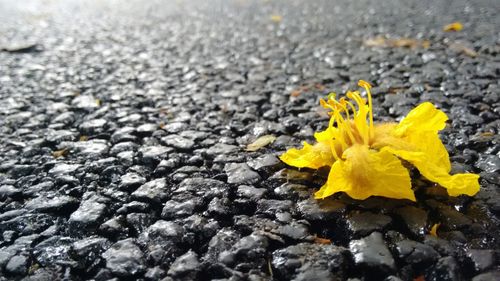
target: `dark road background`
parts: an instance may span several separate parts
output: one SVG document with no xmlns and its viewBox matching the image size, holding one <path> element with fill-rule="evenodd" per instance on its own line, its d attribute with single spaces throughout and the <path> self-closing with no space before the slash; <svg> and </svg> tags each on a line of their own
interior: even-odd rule
<svg viewBox="0 0 500 281">
<path fill-rule="evenodd" d="M 383 280 L 499 280 L 500 150 L 499 140 L 500 118 L 500 31 L 500 1 L 277 1 L 273 0 L 205 1 L 78 1 L 70 0 L 20 1 L 0 0 L 0 280 Z M 441 136 L 451 156 L 453 173 L 472 172 L 480 174 L 481 191 L 474 197 L 448 197 L 445 191 L 413 173 L 417 203 L 375 197 L 358 202 L 341 193 L 319 202 L 311 196 L 325 181 L 325 171 L 298 170 L 285 166 L 276 156 L 306 140 L 311 141 L 315 131 L 325 128 L 328 119 L 317 101 L 332 91 L 339 93 L 355 88 L 359 78 L 373 83 L 375 118 L 380 121 L 397 121 L 422 101 L 431 101 L 451 118 Z M 268 134 L 276 138 L 273 143 L 254 151 L 246 151 L 247 145 Z M 457 21 L 463 24 L 462 31 L 444 32 L 443 26 Z"/>
</svg>

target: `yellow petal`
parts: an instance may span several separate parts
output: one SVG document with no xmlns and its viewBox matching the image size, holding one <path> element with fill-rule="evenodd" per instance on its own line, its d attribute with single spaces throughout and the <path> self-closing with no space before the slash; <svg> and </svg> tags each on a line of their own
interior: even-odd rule
<svg viewBox="0 0 500 281">
<path fill-rule="evenodd" d="M 448 24 L 443 27 L 443 31 L 447 32 L 452 31 L 459 31 L 463 29 L 463 25 L 459 22 L 455 22 Z"/>
<path fill-rule="evenodd" d="M 430 231 L 430 234 L 433 236 L 438 237 L 437 232 L 438 228 L 440 225 L 440 223 L 437 223 L 433 225 Z"/>
<path fill-rule="evenodd" d="M 270 16 L 271 21 L 277 23 L 281 22 L 283 18 L 282 17 L 281 15 L 274 14 Z"/>
<path fill-rule="evenodd" d="M 440 110 L 436 109 L 432 103 L 428 102 L 424 102 L 409 112 L 407 116 L 396 126 L 393 132 L 394 136 L 400 137 L 416 132 L 427 131 L 436 132 L 445 128 L 448 118 L 446 114 Z"/>
<path fill-rule="evenodd" d="M 327 182 L 319 191 L 315 193 L 315 199 L 324 198 L 338 192 L 345 192 L 351 197 L 355 199 L 363 200 L 371 196 L 380 196 L 398 199 L 408 199 L 416 201 L 412 188 L 408 171 L 403 167 L 399 159 L 386 151 L 377 152 L 369 149 L 366 145 L 354 145 L 345 151 L 343 157 L 345 161 L 340 160 L 334 163 L 330 171 Z"/>
<path fill-rule="evenodd" d="M 414 146 L 416 150 L 421 152 L 427 155 L 429 161 L 446 171 L 446 173 L 449 173 L 451 169 L 451 164 L 449 159 L 449 155 L 444 145 L 438 136 L 437 132 L 422 131 L 409 134 L 408 136 L 404 138 L 407 142 Z"/>
<path fill-rule="evenodd" d="M 475 195 L 479 190 L 480 186 L 478 180 L 480 175 L 467 173 L 463 174 L 448 175 L 450 174 L 446 167 L 437 165 L 432 159 L 433 155 L 428 155 L 422 152 L 415 152 L 395 149 L 390 147 L 384 147 L 381 151 L 388 151 L 413 164 L 420 172 L 424 177 L 433 182 L 437 183 L 447 189 L 447 191 L 450 196 L 457 196 L 463 194 L 471 196 Z"/>
<path fill-rule="evenodd" d="M 380 124 L 374 124 L 374 136 L 372 140 L 371 147 L 377 150 L 385 146 L 389 145 L 397 147 L 406 147 L 407 143 L 399 137 L 396 137 L 393 133 L 394 129 L 397 124 L 395 123 L 384 123 Z"/>
<path fill-rule="evenodd" d="M 421 152 L 429 156 L 429 161 L 431 161 L 435 164 L 444 168 L 448 173 L 451 169 L 451 165 L 449 159 L 449 155 L 445 147 L 441 141 L 436 131 L 413 131 L 403 137 L 396 137 L 392 132 L 396 125 L 393 123 L 387 123 L 383 124 L 375 125 L 375 135 L 372 147 L 376 149 L 381 149 L 382 147 L 389 146 L 395 149 Z"/>
<path fill-rule="evenodd" d="M 315 136 L 316 141 L 321 142 L 332 140 L 334 137 L 334 130 L 335 132 L 336 128 L 328 128 L 323 131 L 314 133 L 314 138 Z"/>
<path fill-rule="evenodd" d="M 294 148 L 288 150 L 287 152 L 280 156 L 280 159 L 288 165 L 300 168 L 309 168 L 316 169 L 320 168 L 324 166 L 331 166 L 334 161 L 330 146 L 327 142 L 319 142 L 315 145 L 311 145 L 305 142 L 303 148 L 299 150 Z"/>
</svg>

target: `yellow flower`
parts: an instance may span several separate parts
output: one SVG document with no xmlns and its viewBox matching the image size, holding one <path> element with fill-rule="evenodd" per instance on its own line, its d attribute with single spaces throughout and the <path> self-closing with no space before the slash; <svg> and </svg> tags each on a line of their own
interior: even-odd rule
<svg viewBox="0 0 500 281">
<path fill-rule="evenodd" d="M 315 133 L 316 144 L 312 145 L 305 142 L 302 149 L 291 149 L 279 157 L 286 164 L 300 168 L 305 167 L 315 169 L 325 166 L 331 166 L 327 181 L 315 194 L 315 198 L 320 199 L 343 191 L 353 198 L 362 200 L 372 196 L 381 196 L 390 198 L 416 200 L 411 187 L 411 182 L 408 170 L 402 165 L 401 160 L 405 160 L 417 168 L 425 178 L 446 188 L 449 196 L 457 196 L 461 194 L 474 195 L 479 191 L 478 175 L 469 173 L 450 175 L 451 166 L 448 153 L 438 136 L 438 131 L 444 129 L 448 118 L 445 113 L 439 110 L 430 102 L 425 102 L 414 108 L 400 123 L 390 123 L 374 124 L 371 94 L 371 84 L 360 79 L 358 85 L 366 90 L 367 100 L 362 98 L 359 91 L 347 92 L 346 98 L 337 99 L 334 93 L 330 94 L 325 102 L 322 98 L 319 103 L 325 108 L 330 110 L 330 118 L 328 126 L 324 131 Z"/>
</svg>

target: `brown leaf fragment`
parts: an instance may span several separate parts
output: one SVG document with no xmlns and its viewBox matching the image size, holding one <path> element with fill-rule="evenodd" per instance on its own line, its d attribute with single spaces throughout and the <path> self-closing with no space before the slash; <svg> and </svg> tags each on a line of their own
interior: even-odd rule
<svg viewBox="0 0 500 281">
<path fill-rule="evenodd" d="M 479 134 L 481 135 L 479 136 L 486 137 L 492 137 L 496 135 L 492 132 L 483 132 Z"/>
<path fill-rule="evenodd" d="M 462 53 L 463 53 L 468 56 L 472 58 L 478 57 L 477 56 L 477 52 L 469 48 L 465 47 L 462 49 Z"/>
<path fill-rule="evenodd" d="M 417 40 L 408 38 L 399 38 L 401 39 L 397 39 L 389 40 L 389 45 L 393 47 L 401 47 L 414 48 L 416 47 L 421 43 Z"/>
<path fill-rule="evenodd" d="M 246 151 L 256 151 L 265 146 L 275 141 L 276 139 L 277 138 L 273 135 L 264 135 L 255 140 L 253 143 L 247 145 Z"/>
<path fill-rule="evenodd" d="M 423 40 L 421 43 L 421 44 L 424 49 L 428 49 L 430 46 L 431 45 L 430 40 Z"/>
<path fill-rule="evenodd" d="M 64 156 L 68 154 L 69 151 L 66 147 L 65 149 L 59 150 L 52 152 L 52 156 L 55 158 L 63 157 Z"/>
<path fill-rule="evenodd" d="M 397 94 L 405 90 L 407 90 L 407 88 L 401 87 L 391 87 L 388 89 L 388 93 L 391 94 Z"/>
<path fill-rule="evenodd" d="M 81 135 L 83 136 L 80 136 L 79 141 L 83 141 L 81 142 L 86 141 L 90 138 L 89 137 L 85 135 Z"/>
<path fill-rule="evenodd" d="M 330 239 L 318 237 L 315 237 L 314 239 L 314 243 L 319 244 L 330 244 L 332 243 Z"/>
<path fill-rule="evenodd" d="M 405 38 L 389 39 L 379 36 L 374 38 L 368 39 L 364 41 L 364 45 L 370 47 L 377 47 L 408 48 L 416 48 L 420 47 L 425 48 L 430 48 L 430 40 L 419 40 L 411 38 Z"/>
<path fill-rule="evenodd" d="M 459 42 L 454 42 L 449 45 L 450 49 L 451 49 L 457 52 L 462 53 L 468 56 L 473 58 L 477 57 L 478 53 L 472 49 L 463 44 Z"/>
<path fill-rule="evenodd" d="M 308 91 L 309 89 L 310 88 L 306 85 L 303 85 L 301 86 L 296 89 L 292 91 L 290 95 L 293 97 L 297 97 L 304 92 Z"/>
<path fill-rule="evenodd" d="M 415 281 L 425 281 L 425 276 L 423 275 L 421 275 L 416 277 L 412 280 Z"/>
<path fill-rule="evenodd" d="M 454 50 L 454 51 L 462 53 L 468 56 L 473 58 L 477 57 L 478 53 L 472 49 L 461 43 L 456 42 L 449 45 L 450 49 Z"/>
<path fill-rule="evenodd" d="M 325 86 L 319 83 L 316 83 L 314 86 L 315 88 L 321 91 L 323 91 L 327 88 Z"/>
<path fill-rule="evenodd" d="M 386 39 L 380 36 L 374 38 L 370 38 L 364 41 L 364 45 L 370 47 L 386 47 Z"/>
</svg>

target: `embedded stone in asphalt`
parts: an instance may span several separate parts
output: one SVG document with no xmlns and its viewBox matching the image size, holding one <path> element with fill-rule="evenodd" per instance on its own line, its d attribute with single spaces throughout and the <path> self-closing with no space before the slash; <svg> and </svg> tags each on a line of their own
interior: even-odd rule
<svg viewBox="0 0 500 281">
<path fill-rule="evenodd" d="M 143 272 L 145 269 L 145 262 L 143 257 L 143 253 L 134 241 L 133 239 L 125 239 L 118 242 L 114 244 L 102 255 L 106 261 L 106 267 L 113 273 L 121 277 L 131 277 Z"/>
<path fill-rule="evenodd" d="M 29 264 L 29 261 L 27 257 L 23 255 L 16 255 L 11 258 L 5 266 L 5 270 L 9 273 L 13 275 L 23 275 L 27 272 Z"/>
<path fill-rule="evenodd" d="M 229 163 L 225 165 L 224 169 L 227 174 L 228 178 L 228 183 L 239 184 L 252 184 L 258 182 L 261 178 L 259 174 L 251 169 L 246 163 Z"/>
<path fill-rule="evenodd" d="M 438 259 L 439 255 L 432 247 L 415 241 L 409 240 L 403 240 L 403 241 L 396 243 L 396 250 L 400 258 L 404 260 L 408 263 L 417 265 L 420 264 L 429 265 L 433 263 Z"/>
<path fill-rule="evenodd" d="M 301 243 L 286 248 L 277 250 L 273 252 L 272 261 L 272 265 L 277 271 L 278 276 L 285 280 L 332 280 L 345 278 L 346 271 L 349 264 L 349 251 L 345 248 L 332 245 L 321 245 L 315 244 Z M 305 279 L 306 277 L 311 279 Z"/>
<path fill-rule="evenodd" d="M 49 173 L 55 175 L 66 174 L 71 173 L 75 171 L 82 166 L 78 164 L 71 164 L 62 163 L 55 165 L 51 170 L 50 168 Z"/>
<path fill-rule="evenodd" d="M 167 273 L 170 276 L 174 278 L 187 278 L 191 280 L 196 280 L 200 271 L 200 264 L 198 260 L 197 254 L 190 250 L 186 253 L 175 260 L 170 267 Z"/>
<path fill-rule="evenodd" d="M 377 270 L 378 269 L 386 271 L 392 271 L 396 269 L 396 265 L 393 257 L 387 246 L 384 241 L 381 233 L 377 232 L 373 232 L 373 233 L 366 237 L 358 240 L 354 240 L 349 243 L 349 248 L 354 257 L 354 260 L 357 265 L 365 266 L 369 268 Z"/>
<path fill-rule="evenodd" d="M 105 205 L 104 200 L 97 196 L 90 196 L 88 199 L 81 202 L 77 210 L 72 213 L 68 221 L 69 225 L 72 226 L 72 230 L 76 233 L 80 233 L 81 231 L 90 230 L 98 225 L 105 213 L 107 208 L 106 203 Z"/>
<path fill-rule="evenodd" d="M 421 237 L 426 234 L 427 216 L 428 218 L 426 211 L 422 209 L 412 206 L 405 206 L 407 207 L 400 208 L 395 210 L 394 213 L 403 220 L 407 228 L 413 235 Z"/>
<path fill-rule="evenodd" d="M 135 191 L 132 194 L 133 197 L 139 200 L 145 200 L 149 202 L 160 203 L 164 201 L 169 195 L 169 191 L 167 188 L 167 183 L 165 178 L 158 178 L 160 179 L 155 179 L 148 182 L 142 185 Z"/>
<path fill-rule="evenodd" d="M 347 218 L 347 224 L 349 228 L 353 233 L 354 235 L 359 236 L 357 235 L 363 236 L 367 235 L 374 231 L 381 231 L 392 221 L 391 217 L 384 215 L 380 214 L 376 214 L 368 212 L 364 212 L 360 213 L 356 213 L 351 215 Z"/>
</svg>

